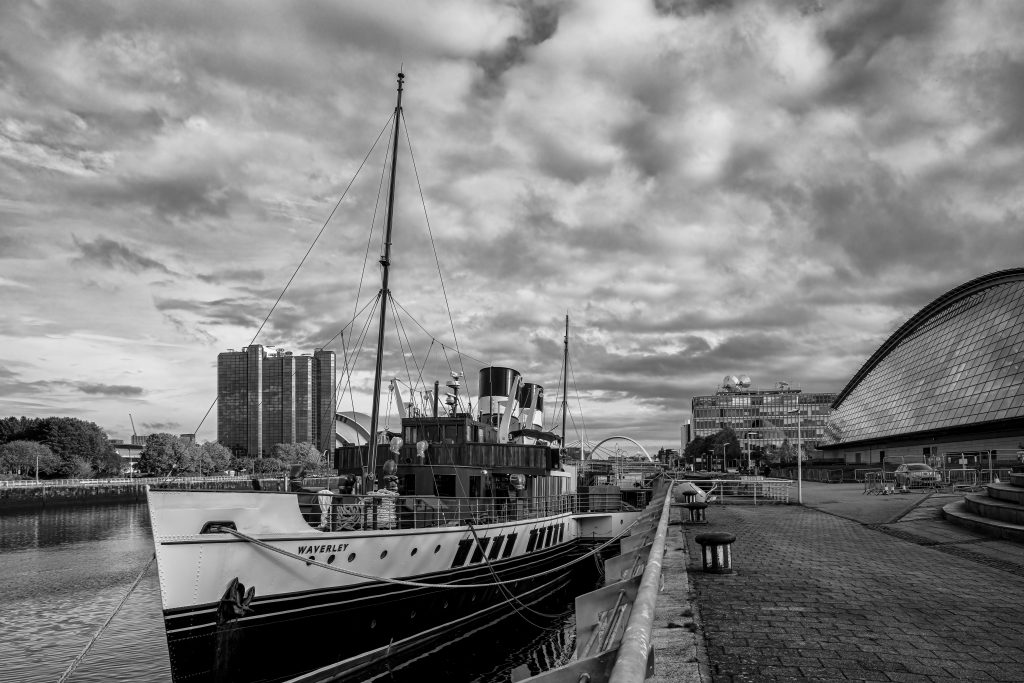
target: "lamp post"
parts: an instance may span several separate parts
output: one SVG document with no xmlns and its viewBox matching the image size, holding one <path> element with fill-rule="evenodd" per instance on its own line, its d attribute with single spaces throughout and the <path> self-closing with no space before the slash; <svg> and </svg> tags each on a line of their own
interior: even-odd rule
<svg viewBox="0 0 1024 683">
<path fill-rule="evenodd" d="M 798 504 L 802 504 L 802 449 L 801 426 L 801 412 L 799 406 L 799 399 L 797 396 L 797 409 L 788 412 L 797 415 L 797 467 L 798 489 Z"/>
<path fill-rule="evenodd" d="M 746 443 L 747 457 L 747 469 L 749 473 L 751 466 L 751 452 L 750 454 L 751 447 L 749 439 L 752 434 L 756 436 L 756 432 L 747 432 L 743 435 Z"/>
</svg>

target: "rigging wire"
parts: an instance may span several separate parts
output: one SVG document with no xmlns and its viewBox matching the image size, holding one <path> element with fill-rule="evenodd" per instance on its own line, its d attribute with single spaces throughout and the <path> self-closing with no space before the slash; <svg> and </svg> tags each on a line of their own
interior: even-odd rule
<svg viewBox="0 0 1024 683">
<path fill-rule="evenodd" d="M 403 125 L 406 135 L 406 139 L 420 197 L 431 245 L 434 255 L 443 296 L 451 327 L 456 351 L 458 354 L 459 350 L 458 341 L 447 293 L 445 286 L 436 245 L 433 235 L 421 182 L 419 175 L 405 114 L 402 111 L 400 121 Z M 465 371 L 463 366 L 463 374 L 465 377 Z"/>
<path fill-rule="evenodd" d="M 388 128 L 395 114 L 392 114 L 389 118 L 366 154 L 320 229 L 289 279 L 247 346 L 251 346 L 255 341 L 288 290 L 300 270 L 348 193 L 376 146 L 384 132 Z M 217 398 L 215 398 L 199 423 L 193 433 L 198 434 L 201 427 L 217 402 Z"/>
</svg>

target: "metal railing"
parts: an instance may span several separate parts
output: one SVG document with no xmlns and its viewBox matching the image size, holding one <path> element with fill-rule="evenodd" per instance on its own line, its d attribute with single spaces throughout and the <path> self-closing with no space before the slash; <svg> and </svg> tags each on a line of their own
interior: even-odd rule
<svg viewBox="0 0 1024 683">
<path fill-rule="evenodd" d="M 790 488 L 794 482 L 788 479 L 768 478 L 761 476 L 743 476 L 738 479 L 689 479 L 681 480 L 695 485 L 703 490 L 707 496 L 707 502 L 722 504 L 727 502 L 736 503 L 751 502 L 755 504 L 762 503 L 788 503 L 790 498 Z"/>
<path fill-rule="evenodd" d="M 37 482 L 33 479 L 13 480 L 0 480 L 0 488 L 19 488 L 81 486 L 85 487 L 92 486 L 119 485 L 131 484 L 136 485 L 151 485 L 169 483 L 184 485 L 205 482 L 234 481 L 250 481 L 253 476 L 222 476 L 188 477 L 154 477 L 136 478 L 122 477 L 91 479 L 42 479 Z"/>
<path fill-rule="evenodd" d="M 879 468 L 872 468 L 868 469 L 867 468 L 863 469 L 854 469 L 854 480 L 857 482 L 862 482 L 866 481 L 868 475 L 874 473 L 880 473 L 882 470 Z"/>
<path fill-rule="evenodd" d="M 389 495 L 383 492 L 367 495 L 336 494 L 326 490 L 322 493 L 301 492 L 292 494 L 296 496 L 302 516 L 310 526 L 325 531 L 358 530 L 376 530 L 402 528 L 422 528 L 503 523 L 535 519 L 566 513 L 590 512 L 588 497 L 571 494 L 543 497 L 497 497 L 481 498 Z M 617 510 L 633 507 L 620 499 Z M 608 511 L 606 504 L 601 511 Z"/>
</svg>

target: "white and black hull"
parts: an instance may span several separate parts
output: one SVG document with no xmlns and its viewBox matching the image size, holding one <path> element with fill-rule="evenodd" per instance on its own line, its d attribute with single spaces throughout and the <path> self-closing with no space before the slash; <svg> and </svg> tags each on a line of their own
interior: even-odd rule
<svg viewBox="0 0 1024 683">
<path fill-rule="evenodd" d="M 294 495 L 254 492 L 152 490 L 149 497 L 172 672 L 175 681 L 280 681 L 315 672 L 308 680 L 358 679 L 361 670 L 385 657 L 395 657 L 432 645 L 454 632 L 513 611 L 562 591 L 594 569 L 594 562 L 570 563 L 586 551 L 579 541 L 579 527 L 569 512 L 520 521 L 479 525 L 325 533 L 311 528 L 300 516 Z M 210 533 L 210 523 L 231 522 L 246 539 L 225 533 Z M 292 555 L 281 555 L 246 538 L 260 541 Z M 344 569 L 349 573 L 331 570 L 316 563 Z"/>
</svg>

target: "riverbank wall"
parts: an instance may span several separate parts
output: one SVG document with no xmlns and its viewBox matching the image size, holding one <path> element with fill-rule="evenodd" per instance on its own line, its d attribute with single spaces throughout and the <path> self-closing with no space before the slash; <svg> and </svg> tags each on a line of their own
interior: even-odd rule
<svg viewBox="0 0 1024 683">
<path fill-rule="evenodd" d="M 49 506 L 122 502 L 145 502 L 146 489 L 144 484 L 128 484 L 120 483 L 103 485 L 72 485 L 0 488 L 0 511 L 10 509 L 40 508 Z"/>
</svg>

